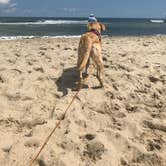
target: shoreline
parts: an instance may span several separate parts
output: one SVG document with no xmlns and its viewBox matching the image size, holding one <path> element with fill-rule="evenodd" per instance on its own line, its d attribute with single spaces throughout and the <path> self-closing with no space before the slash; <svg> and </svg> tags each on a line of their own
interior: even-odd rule
<svg viewBox="0 0 166 166">
<path fill-rule="evenodd" d="M 3 41 L 8 40 L 8 41 L 12 40 L 33 39 L 71 39 L 69 38 L 73 39 L 82 37 L 80 36 L 82 35 L 67 36 L 69 35 L 65 35 L 61 36 L 0 36 L 0 41 Z M 156 34 L 154 35 L 123 35 L 125 36 L 121 35 L 102 35 L 102 38 L 123 38 L 123 37 L 125 38 L 130 37 L 128 38 L 133 37 L 165 37 L 166 35 L 166 34 Z"/>
</svg>

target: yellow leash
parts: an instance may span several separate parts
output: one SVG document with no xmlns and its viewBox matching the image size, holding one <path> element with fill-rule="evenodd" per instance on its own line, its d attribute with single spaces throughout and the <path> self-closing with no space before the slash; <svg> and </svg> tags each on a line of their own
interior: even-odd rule
<svg viewBox="0 0 166 166">
<path fill-rule="evenodd" d="M 40 149 L 34 158 L 30 163 L 29 166 L 32 166 L 37 159 L 41 152 L 44 148 L 48 142 L 55 131 L 60 125 L 61 123 L 64 119 L 67 113 L 67 112 L 74 101 L 77 97 L 77 96 L 79 93 L 82 87 L 82 84 L 79 85 L 81 86 L 79 86 L 77 91 L 75 95 L 73 97 L 71 101 L 65 110 L 63 115 L 61 119 L 60 119 L 53 129 L 45 140 Z"/>
<path fill-rule="evenodd" d="M 33 165 L 39 156 L 42 151 L 45 147 L 48 142 L 55 131 L 60 125 L 61 123 L 64 119 L 67 113 L 67 112 L 74 101 L 78 96 L 79 93 L 82 88 L 82 83 L 83 83 L 87 80 L 90 75 L 91 71 L 92 73 L 92 67 L 91 70 L 90 70 L 88 75 L 85 79 L 84 81 L 79 83 L 77 92 L 76 92 L 68 106 L 66 108 L 62 117 L 57 123 L 53 129 L 50 133 L 46 138 L 44 142 L 38 152 L 35 156 L 31 161 L 29 165 L 29 166 L 33 166 Z"/>
</svg>

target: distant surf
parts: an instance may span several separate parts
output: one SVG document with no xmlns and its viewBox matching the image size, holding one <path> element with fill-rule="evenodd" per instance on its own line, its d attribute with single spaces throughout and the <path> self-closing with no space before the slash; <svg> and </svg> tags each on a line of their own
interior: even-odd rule
<svg viewBox="0 0 166 166">
<path fill-rule="evenodd" d="M 80 35 L 76 36 L 67 36 L 63 35 L 65 36 L 2 36 L 1 35 L 0 40 L 13 40 L 26 39 L 41 38 L 77 38 L 82 37 Z"/>
<path fill-rule="evenodd" d="M 35 22 L 0 22 L 0 25 L 40 25 L 47 24 L 45 25 L 50 24 L 54 24 L 52 25 L 57 24 L 87 24 L 87 20 L 83 20 L 79 21 L 78 19 L 78 21 L 74 20 L 39 20 Z"/>
<path fill-rule="evenodd" d="M 164 23 L 164 20 L 156 20 L 158 19 L 154 20 L 156 19 L 151 19 L 150 22 L 155 23 Z"/>
</svg>

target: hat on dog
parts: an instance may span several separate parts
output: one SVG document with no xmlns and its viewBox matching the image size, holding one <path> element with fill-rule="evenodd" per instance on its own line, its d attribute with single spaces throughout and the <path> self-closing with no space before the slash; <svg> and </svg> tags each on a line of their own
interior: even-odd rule
<svg viewBox="0 0 166 166">
<path fill-rule="evenodd" d="M 89 18 L 88 19 L 89 24 L 90 23 L 95 22 L 97 22 L 97 20 L 94 15 L 95 14 L 90 14 Z"/>
</svg>

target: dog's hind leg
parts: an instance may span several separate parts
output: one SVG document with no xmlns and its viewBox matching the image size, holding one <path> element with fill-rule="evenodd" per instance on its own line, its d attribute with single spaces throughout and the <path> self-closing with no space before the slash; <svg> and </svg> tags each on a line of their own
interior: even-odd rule
<svg viewBox="0 0 166 166">
<path fill-rule="evenodd" d="M 101 87 L 103 87 L 104 86 L 103 81 L 103 77 L 102 79 L 103 73 L 103 64 L 101 52 L 101 48 L 100 45 L 97 45 L 92 48 L 92 53 L 91 51 L 92 54 L 91 55 L 93 60 L 97 66 L 97 78 L 99 81 Z"/>
<path fill-rule="evenodd" d="M 83 79 L 82 70 L 80 70 L 79 73 L 79 78 L 78 85 L 77 89 L 80 89 L 83 83 Z"/>
<path fill-rule="evenodd" d="M 89 76 L 89 72 L 88 71 L 90 63 L 90 58 L 89 58 L 86 65 L 85 72 L 85 79 Z"/>
<path fill-rule="evenodd" d="M 97 64 L 97 78 L 99 81 L 101 87 L 105 86 L 104 85 L 103 82 L 103 64 L 101 59 L 100 59 Z"/>
</svg>

